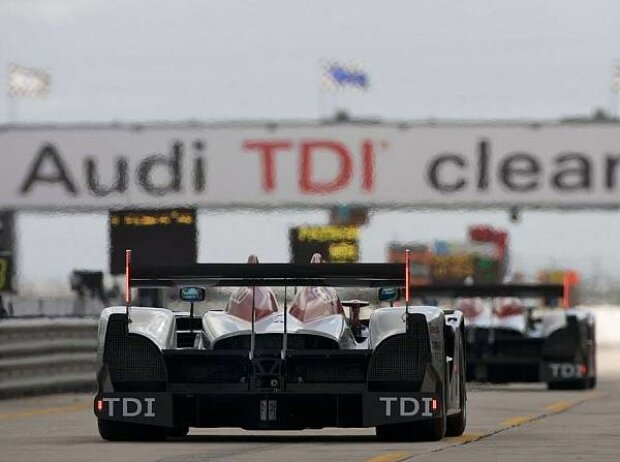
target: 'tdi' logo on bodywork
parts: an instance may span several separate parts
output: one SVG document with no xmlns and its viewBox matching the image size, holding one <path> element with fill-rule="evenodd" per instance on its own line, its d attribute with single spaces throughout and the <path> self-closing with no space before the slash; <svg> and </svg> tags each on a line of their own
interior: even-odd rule
<svg viewBox="0 0 620 462">
<path fill-rule="evenodd" d="M 141 399 L 129 397 L 114 397 L 110 398 L 102 398 L 102 400 L 106 405 L 108 417 L 116 417 L 120 416 L 125 417 L 155 417 L 153 407 L 156 398 L 145 398 Z"/>
<path fill-rule="evenodd" d="M 433 415 L 432 410 L 436 409 L 437 404 L 433 397 L 424 397 L 419 400 L 419 399 L 412 397 L 379 397 L 379 401 L 385 403 L 385 417 L 410 417 L 418 415 L 425 417 L 430 417 Z"/>
<path fill-rule="evenodd" d="M 587 371 L 587 367 L 583 364 L 561 363 L 551 363 L 550 366 L 553 379 L 554 378 L 566 379 L 581 378 L 585 376 Z"/>
</svg>

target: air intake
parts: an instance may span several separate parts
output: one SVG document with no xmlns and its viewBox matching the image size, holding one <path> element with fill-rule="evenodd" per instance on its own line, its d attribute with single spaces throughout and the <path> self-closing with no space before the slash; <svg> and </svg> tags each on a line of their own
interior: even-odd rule
<svg viewBox="0 0 620 462">
<path fill-rule="evenodd" d="M 166 377 L 166 369 L 163 357 L 159 349 L 148 339 L 140 335 L 128 333 L 125 314 L 112 314 L 109 319 L 106 334 L 103 361 L 107 365 L 111 380 L 116 391 L 155 391 L 165 389 Z"/>
<path fill-rule="evenodd" d="M 385 383 L 390 388 L 389 384 L 406 383 L 406 387 L 419 387 L 424 377 L 427 364 L 432 362 L 426 317 L 422 315 L 412 320 L 410 332 L 396 335 L 387 338 L 380 343 L 374 351 L 371 357 L 368 370 L 368 383 L 377 382 Z M 382 390 L 384 387 L 379 386 Z"/>
</svg>

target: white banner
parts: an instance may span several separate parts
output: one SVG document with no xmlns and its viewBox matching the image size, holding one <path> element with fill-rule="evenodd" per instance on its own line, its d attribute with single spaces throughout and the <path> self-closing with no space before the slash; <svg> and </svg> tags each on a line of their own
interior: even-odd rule
<svg viewBox="0 0 620 462">
<path fill-rule="evenodd" d="M 276 128 L 249 124 L 245 126 L 208 127 L 172 126 L 61 128 L 17 128 L 0 131 L 0 209 L 107 209 L 111 208 L 191 206 L 202 207 L 261 207 L 328 206 L 340 204 L 392 207 L 502 207 L 506 206 L 577 207 L 620 206 L 620 125 L 441 125 L 404 128 L 384 125 L 280 126 Z"/>
</svg>

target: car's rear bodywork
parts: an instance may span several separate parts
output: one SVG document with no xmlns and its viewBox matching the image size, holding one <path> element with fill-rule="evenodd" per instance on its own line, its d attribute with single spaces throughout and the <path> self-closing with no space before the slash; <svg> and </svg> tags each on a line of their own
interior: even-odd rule
<svg viewBox="0 0 620 462">
<path fill-rule="evenodd" d="M 132 425 L 134 429 L 159 428 L 174 434 L 187 427 L 240 427 L 248 429 L 296 429 L 334 427 L 379 427 L 383 436 L 402 435 L 403 425 L 412 431 L 404 438 L 415 438 L 416 427 L 422 438 L 435 439 L 447 433 L 461 433 L 464 429 L 465 400 L 464 325 L 462 313 L 427 306 L 387 307 L 373 309 L 364 338 L 356 337 L 333 286 L 344 287 L 391 285 L 404 285 L 404 266 L 394 264 L 312 265 L 260 264 L 256 265 L 201 265 L 188 269 L 180 268 L 141 273 L 138 269 L 128 285 L 139 286 L 172 286 L 192 284 L 201 281 L 212 285 L 241 287 L 224 311 L 208 311 L 199 319 L 164 309 L 137 307 L 122 307 L 107 308 L 102 314 L 99 327 L 98 382 L 95 410 L 101 427 L 110 428 L 110 422 Z M 267 286 L 301 287 L 288 309 L 280 310 L 270 302 Z M 248 319 L 239 307 L 251 297 L 252 313 Z M 310 291 L 304 301 L 305 313 L 299 301 L 304 291 Z M 102 436 L 115 440 L 114 432 L 102 431 Z M 451 422 L 461 415 L 463 429 Z M 268 300 L 262 313 L 257 299 Z M 318 308 L 309 302 L 319 300 Z"/>
</svg>

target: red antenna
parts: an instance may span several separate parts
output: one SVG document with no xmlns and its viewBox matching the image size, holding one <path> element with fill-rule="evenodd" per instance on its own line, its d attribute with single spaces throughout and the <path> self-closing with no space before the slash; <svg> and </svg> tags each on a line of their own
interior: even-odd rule
<svg viewBox="0 0 620 462">
<path fill-rule="evenodd" d="M 563 291 L 562 302 L 562 308 L 566 309 L 570 307 L 570 289 L 572 284 L 572 279 L 569 274 L 569 271 L 563 271 L 562 280 Z"/>
<path fill-rule="evenodd" d="M 579 277 L 578 273 L 573 270 L 563 270 L 562 283 L 563 287 L 562 308 L 570 308 L 574 302 L 571 298 L 572 288 L 577 286 L 579 283 Z"/>
<path fill-rule="evenodd" d="M 405 273 L 405 298 L 406 305 L 407 309 L 410 301 L 410 250 L 406 248 L 405 253 L 405 260 L 406 264 Z"/>
<path fill-rule="evenodd" d="M 131 289 L 130 282 L 131 274 L 130 276 L 131 256 L 131 250 L 127 249 L 125 252 L 125 303 L 127 311 L 127 315 L 129 315 L 129 306 L 131 303 Z"/>
</svg>

